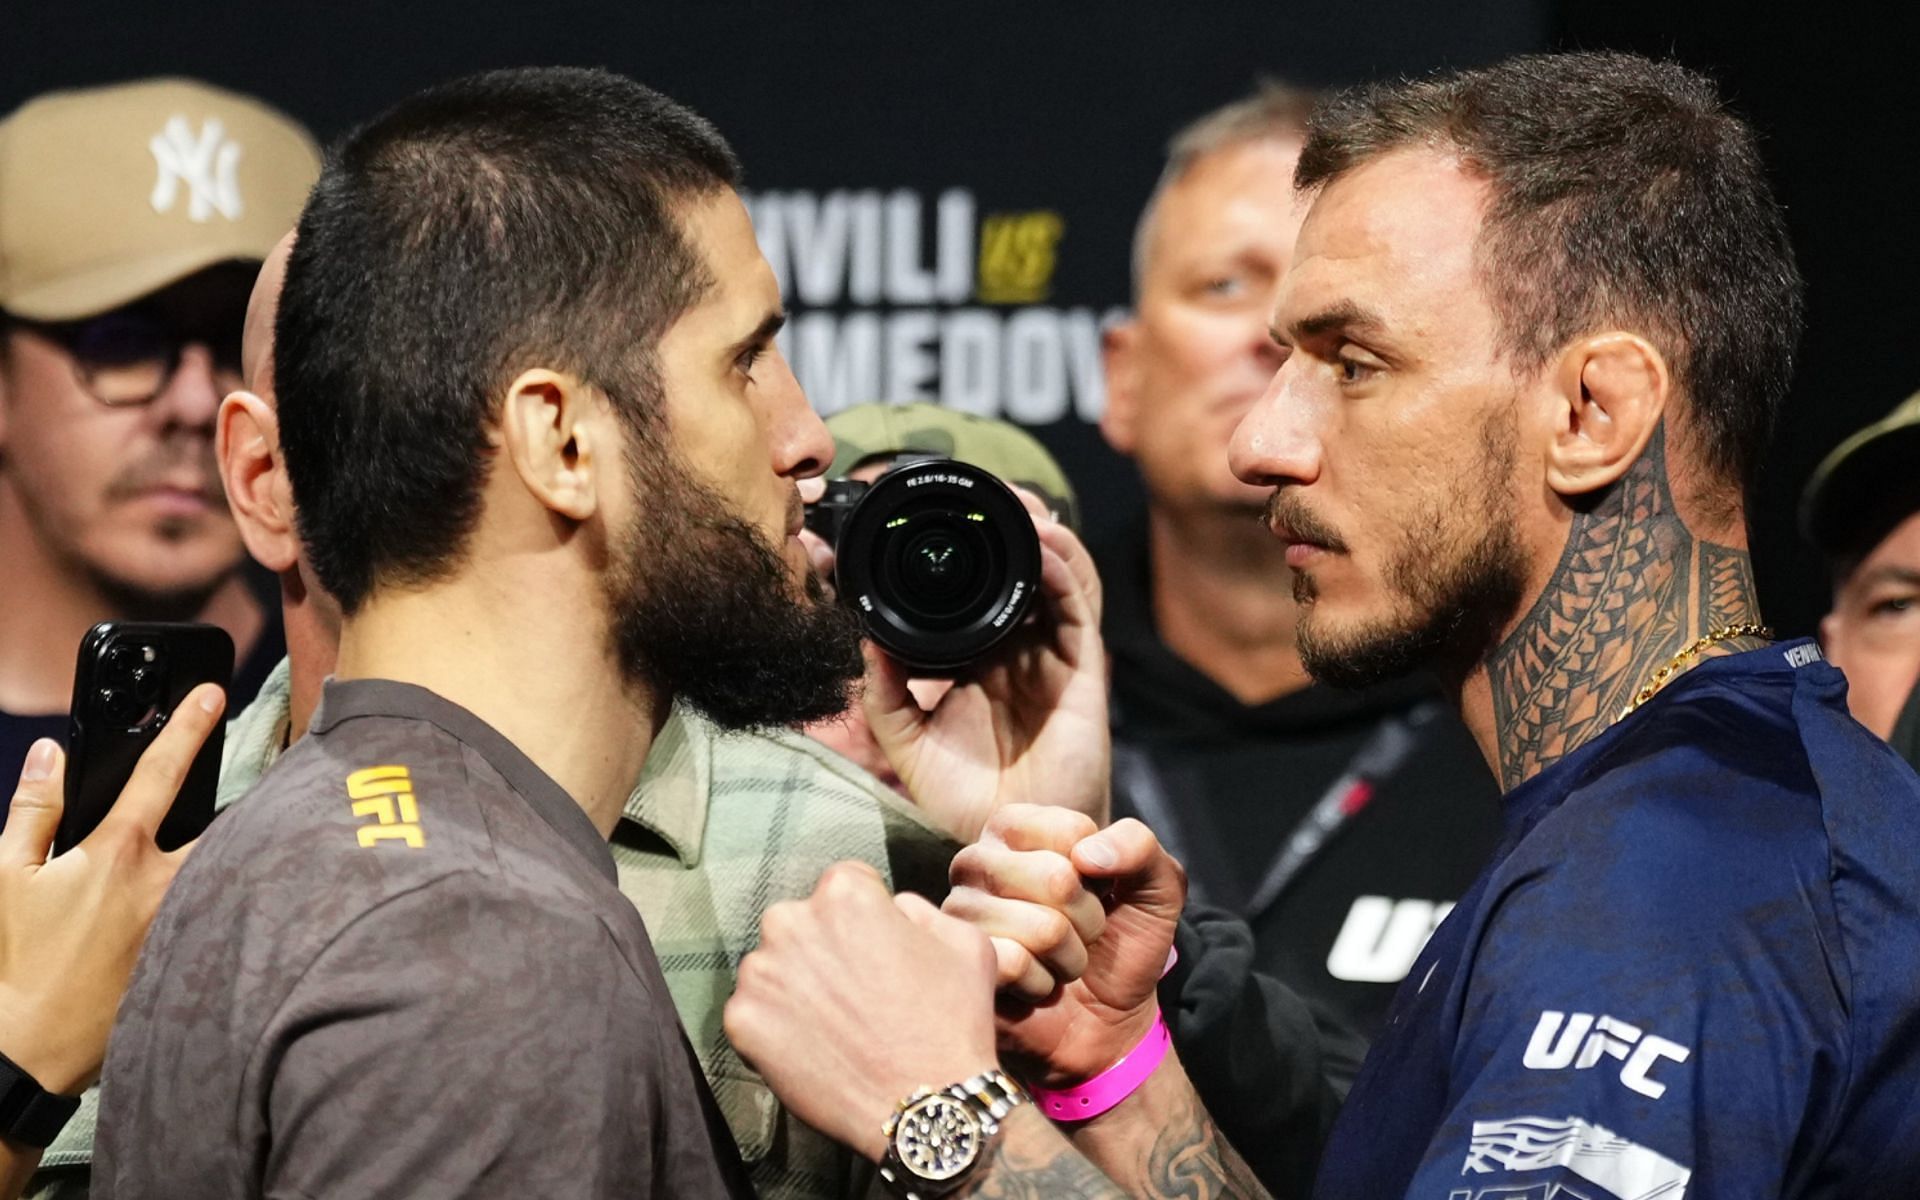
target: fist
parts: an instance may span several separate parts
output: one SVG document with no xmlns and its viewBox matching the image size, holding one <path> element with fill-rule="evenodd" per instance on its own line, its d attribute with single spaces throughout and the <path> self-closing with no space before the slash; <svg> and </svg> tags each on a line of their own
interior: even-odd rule
<svg viewBox="0 0 1920 1200">
<path fill-rule="evenodd" d="M 945 910 L 991 935 L 1002 990 L 1000 1045 L 1028 1079 L 1047 1087 L 1059 1087 L 1095 1076 L 1133 1049 L 1146 1034 L 1158 1012 L 1156 984 L 1166 965 L 1185 896 L 1185 873 L 1141 822 L 1126 819 L 1101 832 L 1083 815 L 1043 806 L 1011 806 L 994 814 L 981 840 L 955 857 Z"/>
<path fill-rule="evenodd" d="M 881 1128 L 903 1098 L 919 1087 L 942 1087 L 995 1066 L 994 954 L 986 935 L 912 895 L 891 896 L 877 872 L 863 863 L 840 863 L 826 871 L 810 898 L 771 905 L 762 916 L 759 947 L 741 962 L 735 992 L 723 1012 L 724 1030 L 738 1052 L 763 1075 L 782 1103 L 809 1124 L 877 1162 L 886 1148 Z"/>
</svg>

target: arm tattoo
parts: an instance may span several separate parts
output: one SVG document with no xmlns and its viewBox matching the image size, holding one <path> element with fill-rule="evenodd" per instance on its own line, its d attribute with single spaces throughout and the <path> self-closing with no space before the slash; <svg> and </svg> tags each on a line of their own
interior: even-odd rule
<svg viewBox="0 0 1920 1200">
<path fill-rule="evenodd" d="M 1002 1136 L 978 1181 L 955 1196 L 978 1200 L 1127 1200 L 1127 1194 L 1062 1138 L 1050 1137 L 1043 1146 L 1023 1150 L 1013 1147 L 1011 1138 Z"/>
<path fill-rule="evenodd" d="M 1697 538 L 1675 511 L 1664 453 L 1665 431 L 1660 429 L 1638 462 L 1590 511 L 1575 516 L 1561 563 L 1532 609 L 1488 659 L 1503 788 L 1511 789 L 1604 730 L 1656 670 L 1699 635 L 1725 624 L 1758 620 L 1758 607 L 1748 552 Z"/>
<path fill-rule="evenodd" d="M 1148 1195 L 1159 1200 L 1237 1200 L 1241 1198 L 1266 1200 L 1268 1193 L 1222 1135 L 1197 1100 L 1164 1126 L 1148 1153 Z"/>
<path fill-rule="evenodd" d="M 979 1182 L 957 1195 L 979 1200 L 1122 1200 L 1133 1196 L 1151 1200 L 1269 1200 L 1269 1194 L 1220 1133 L 1196 1096 L 1188 1092 L 1170 1117 L 1158 1123 L 1151 1144 L 1136 1151 L 1130 1146 L 1131 1161 L 1113 1164 L 1127 1188 L 1118 1185 L 1061 1137 L 1049 1135 L 1043 1144 L 1018 1147 L 1012 1138 L 1003 1137 Z"/>
</svg>

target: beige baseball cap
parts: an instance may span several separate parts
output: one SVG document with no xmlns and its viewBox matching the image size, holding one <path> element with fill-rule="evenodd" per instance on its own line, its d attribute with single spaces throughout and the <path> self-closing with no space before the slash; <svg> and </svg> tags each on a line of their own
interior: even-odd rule
<svg viewBox="0 0 1920 1200">
<path fill-rule="evenodd" d="M 115 309 L 218 262 L 262 259 L 294 224 L 320 168 L 315 141 L 297 123 L 258 101 L 193 80 L 158 79 L 51 93 L 28 102 L 0 123 L 0 310 L 31 320 L 59 321 L 91 316 Z"/>
<path fill-rule="evenodd" d="M 825 424 L 836 440 L 836 456 L 826 476 L 837 480 L 870 460 L 911 452 L 933 453 L 977 466 L 1037 494 L 1058 519 L 1078 530 L 1079 514 L 1076 494 L 1060 465 L 1036 438 L 1012 423 L 946 409 L 930 402 L 899 404 L 870 403 L 853 406 L 826 418 Z"/>
</svg>

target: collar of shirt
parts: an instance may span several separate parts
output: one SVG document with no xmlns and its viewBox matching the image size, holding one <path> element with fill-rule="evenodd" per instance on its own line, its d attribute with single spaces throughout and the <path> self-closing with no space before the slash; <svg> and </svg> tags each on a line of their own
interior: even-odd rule
<svg viewBox="0 0 1920 1200">
<path fill-rule="evenodd" d="M 579 804 L 504 735 L 463 707 L 419 686 L 386 679 L 336 680 L 330 677 L 323 686 L 322 696 L 310 722 L 309 735 L 325 736 L 339 724 L 357 718 L 389 718 L 420 721 L 433 725 L 483 757 L 547 825 L 611 883 L 618 885 L 617 869 L 609 847 Z"/>
<path fill-rule="evenodd" d="M 685 867 L 699 864 L 707 829 L 712 775 L 713 729 L 677 704 L 656 736 L 640 779 L 623 807 L 623 817 L 658 837 Z M 290 663 L 283 658 L 265 680 L 254 702 L 232 719 L 227 729 L 217 807 L 223 809 L 250 790 L 285 748 L 291 705 Z"/>
<path fill-rule="evenodd" d="M 676 704 L 654 738 L 640 778 L 623 807 L 623 817 L 659 837 L 672 851 L 680 863 L 688 868 L 699 865 L 708 821 L 711 794 L 713 731 L 700 719 Z"/>
</svg>

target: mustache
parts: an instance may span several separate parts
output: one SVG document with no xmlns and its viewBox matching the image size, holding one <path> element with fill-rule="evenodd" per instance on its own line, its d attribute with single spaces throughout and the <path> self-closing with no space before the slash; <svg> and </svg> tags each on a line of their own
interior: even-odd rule
<svg viewBox="0 0 1920 1200">
<path fill-rule="evenodd" d="M 225 495 L 213 446 L 208 438 L 195 437 L 171 439 L 163 442 L 152 452 L 143 456 L 117 474 L 108 487 L 108 498 L 115 500 L 130 499 L 180 476 L 191 475 L 214 502 L 224 502 Z"/>
<path fill-rule="evenodd" d="M 1332 525 L 1316 514 L 1296 492 L 1278 488 L 1267 502 L 1263 515 L 1264 524 L 1276 535 L 1290 541 L 1311 543 L 1336 552 L 1345 552 L 1348 546 Z"/>
</svg>

